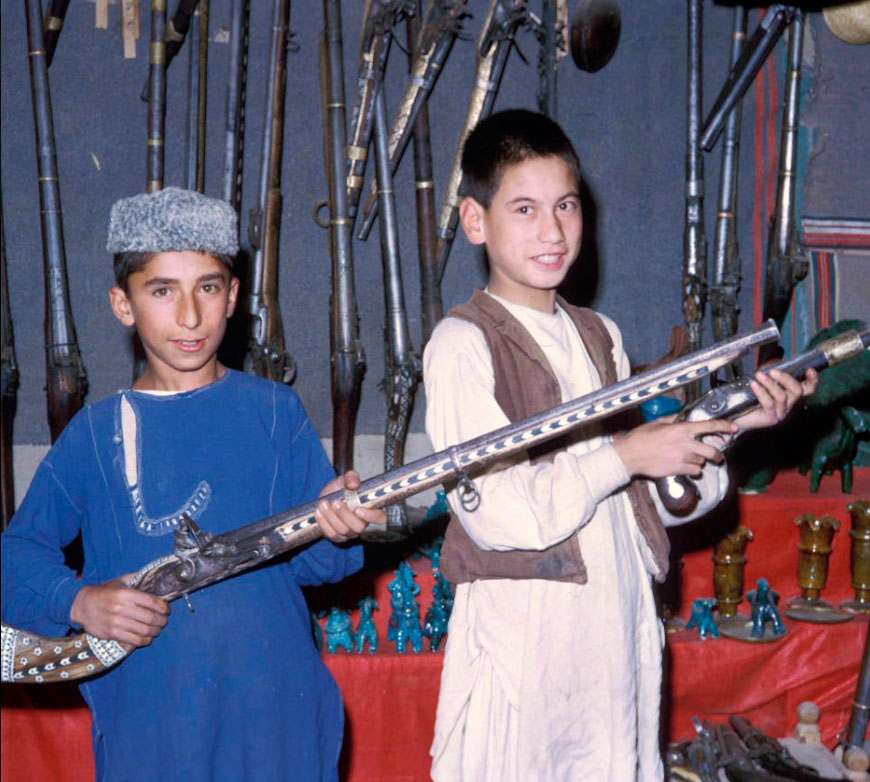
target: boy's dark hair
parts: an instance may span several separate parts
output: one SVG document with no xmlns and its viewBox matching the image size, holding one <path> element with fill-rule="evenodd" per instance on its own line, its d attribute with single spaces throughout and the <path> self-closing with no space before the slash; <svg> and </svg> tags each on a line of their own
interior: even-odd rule
<svg viewBox="0 0 870 782">
<path fill-rule="evenodd" d="M 132 251 L 113 254 L 114 273 L 117 286 L 128 293 L 128 279 L 131 274 L 141 271 L 152 258 L 160 253 L 158 252 Z M 233 256 L 216 253 L 207 253 L 224 265 L 232 274 L 233 266 Z"/>
<path fill-rule="evenodd" d="M 461 161 L 461 166 L 463 177 L 462 194 L 470 197 L 488 209 L 498 187 L 505 168 L 529 159 L 554 156 L 561 158 L 573 171 L 579 187 L 579 160 L 572 144 L 558 124 L 545 115 L 522 109 L 509 109 L 494 113 L 477 124 L 465 141 Z"/>
</svg>

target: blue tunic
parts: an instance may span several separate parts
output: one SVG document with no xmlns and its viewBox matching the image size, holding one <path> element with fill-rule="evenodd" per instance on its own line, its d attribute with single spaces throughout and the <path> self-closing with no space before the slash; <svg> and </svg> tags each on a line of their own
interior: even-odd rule
<svg viewBox="0 0 870 782">
<path fill-rule="evenodd" d="M 294 390 L 229 370 L 222 379 L 197 390 L 165 396 L 126 391 L 83 409 L 70 423 L 38 469 L 28 493 L 3 538 L 3 621 L 51 637 L 69 631 L 69 609 L 81 583 L 94 584 L 134 571 L 173 550 L 172 532 L 181 513 L 188 512 L 202 529 L 218 534 L 314 499 L 334 473 Z M 98 780 L 312 780 L 335 779 L 343 727 L 343 709 L 338 688 L 319 657 L 312 640 L 308 610 L 299 586 L 339 580 L 362 566 L 361 547 L 341 548 L 323 540 L 277 561 L 192 594 L 193 614 L 181 600 L 173 603 L 168 625 L 150 646 L 137 650 L 113 669 L 80 685 L 93 716 L 93 739 Z M 60 550 L 81 530 L 86 562 L 82 582 L 64 566 Z"/>
</svg>

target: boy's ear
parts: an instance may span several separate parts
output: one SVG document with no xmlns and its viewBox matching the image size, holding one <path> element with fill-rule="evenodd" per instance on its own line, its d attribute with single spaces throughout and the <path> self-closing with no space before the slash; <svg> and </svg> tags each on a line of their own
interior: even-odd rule
<svg viewBox="0 0 870 782">
<path fill-rule="evenodd" d="M 236 307 L 240 283 L 239 279 L 235 276 L 231 276 L 229 287 L 228 303 L 227 308 L 227 313 L 226 317 L 231 318 Z"/>
<path fill-rule="evenodd" d="M 481 204 L 470 196 L 466 196 L 461 202 L 459 206 L 459 215 L 461 224 L 467 239 L 471 244 L 477 245 L 485 243 L 484 217 L 485 209 Z"/>
<path fill-rule="evenodd" d="M 115 286 L 110 289 L 110 305 L 113 313 L 118 320 L 125 326 L 133 326 L 135 321 L 128 296 L 122 288 Z"/>
</svg>

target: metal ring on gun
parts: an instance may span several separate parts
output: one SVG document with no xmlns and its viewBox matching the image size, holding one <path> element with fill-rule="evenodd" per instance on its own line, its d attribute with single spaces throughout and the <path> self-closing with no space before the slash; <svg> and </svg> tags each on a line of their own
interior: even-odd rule
<svg viewBox="0 0 870 782">
<path fill-rule="evenodd" d="M 455 471 L 457 478 L 457 489 L 460 503 L 465 511 L 472 512 L 478 508 L 480 504 L 480 496 L 476 486 L 464 470 L 460 467 L 455 447 L 449 450 L 450 459 Z"/>
</svg>

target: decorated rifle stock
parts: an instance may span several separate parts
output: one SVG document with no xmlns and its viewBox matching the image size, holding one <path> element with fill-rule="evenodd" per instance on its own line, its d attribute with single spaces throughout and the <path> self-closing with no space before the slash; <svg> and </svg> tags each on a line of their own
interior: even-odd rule
<svg viewBox="0 0 870 782">
<path fill-rule="evenodd" d="M 465 139 L 478 122 L 489 115 L 492 109 L 516 31 L 522 25 L 529 25 L 531 17 L 524 0 L 491 0 L 478 43 L 476 76 L 464 124 L 456 150 L 436 229 L 438 240 L 438 279 L 442 279 L 458 222 L 459 192 L 462 182 L 461 159 Z"/>
<path fill-rule="evenodd" d="M 742 102 L 738 101 L 728 116 L 723 144 L 720 172 L 719 198 L 714 241 L 713 281 L 710 287 L 710 298 L 713 332 L 716 341 L 730 337 L 737 332 L 739 310 L 737 302 L 741 276 L 736 227 L 737 177 L 739 157 L 739 143 L 742 109 Z M 747 12 L 744 6 L 734 6 L 731 48 L 731 66 L 736 63 L 741 53 L 746 33 Z M 731 382 L 740 373 L 740 367 L 730 366 L 725 369 L 725 378 Z"/>
<path fill-rule="evenodd" d="M 457 37 L 462 37 L 462 20 L 469 15 L 465 10 L 466 0 L 431 0 L 413 47 L 409 46 L 414 55 L 409 82 L 390 131 L 389 146 L 391 174 L 395 174 L 410 138 L 417 118 L 423 109 Z M 358 233 L 358 238 L 365 240 L 368 236 L 378 212 L 377 186 L 374 180 L 363 211 L 363 218 Z"/>
<path fill-rule="evenodd" d="M 706 280 L 707 246 L 704 225 L 704 172 L 703 157 L 699 142 L 702 95 L 702 30 L 703 8 L 702 0 L 689 0 L 687 4 L 688 14 L 688 59 L 685 215 L 683 241 L 682 306 L 689 339 L 689 350 L 698 350 L 702 342 L 704 309 L 706 301 Z M 698 397 L 698 386 L 690 385 L 686 390 L 686 398 L 691 401 Z"/>
<path fill-rule="evenodd" d="M 362 29 L 356 96 L 346 150 L 347 158 L 347 189 L 348 211 L 351 221 L 355 217 L 360 194 L 363 184 L 373 123 L 375 101 L 382 82 L 396 23 L 409 11 L 413 11 L 407 0 L 367 0 Z"/>
<path fill-rule="evenodd" d="M 404 460 L 404 449 L 414 396 L 422 371 L 420 360 L 413 352 L 405 307 L 399 248 L 398 224 L 388 150 L 388 127 L 384 91 L 382 87 L 377 94 L 375 106 L 375 152 L 379 202 L 381 206 L 380 228 L 381 248 L 387 310 L 385 388 L 387 403 L 387 419 L 385 437 L 384 466 L 387 471 L 400 467 Z M 406 515 L 403 502 L 388 507 L 388 527 L 406 529 Z"/>
<path fill-rule="evenodd" d="M 291 383 L 295 375 L 295 362 L 286 350 L 278 296 L 278 262 L 282 203 L 281 180 L 286 82 L 286 63 L 290 7 L 290 0 L 275 0 L 273 7 L 269 61 L 266 91 L 266 110 L 263 131 L 262 150 L 257 207 L 251 210 L 249 222 L 249 239 L 254 255 L 251 267 L 251 287 L 249 297 L 250 331 L 248 346 L 244 361 L 245 371 L 277 382 Z"/>
<path fill-rule="evenodd" d="M 2 400 L 2 418 L 0 418 L 0 469 L 2 473 L 0 484 L 2 491 L 2 505 L 0 505 L 0 529 L 5 530 L 15 510 L 13 471 L 13 425 L 16 407 L 19 378 L 18 367 L 14 349 L 14 343 L 6 265 L 5 235 L 2 212 L 2 199 L 0 199 L 0 284 L 3 288 L 0 292 L 0 311 L 2 311 L 2 354 L 0 354 L 0 400 Z"/>
<path fill-rule="evenodd" d="M 31 83 L 39 180 L 40 216 L 45 273 L 45 329 L 48 419 L 51 439 L 54 442 L 73 415 L 81 408 L 87 388 L 87 380 L 78 345 L 72 317 L 68 284 L 54 132 L 48 71 L 42 46 L 42 21 L 37 0 L 25 0 L 26 7 Z"/>
<path fill-rule="evenodd" d="M 523 420 L 443 450 L 361 483 L 357 490 L 332 493 L 325 500 L 345 499 L 351 507 L 385 507 L 439 484 L 456 481 L 463 498 L 477 493 L 469 474 L 495 462 L 588 424 L 635 406 L 652 397 L 705 377 L 745 352 L 778 336 L 778 329 L 771 322 L 755 330 L 570 401 Z M 287 551 L 323 537 L 314 515 L 320 499 L 217 536 L 201 531 L 186 517 L 176 535 L 174 553 L 149 563 L 136 574 L 132 585 L 141 590 L 171 600 L 255 567 Z M 97 639 L 85 633 L 60 639 L 45 638 L 2 624 L 2 681 L 45 682 L 77 679 L 93 675 L 123 659 L 131 649 L 116 642 Z"/>
<path fill-rule="evenodd" d="M 359 336 L 358 312 L 355 295 L 351 229 L 347 199 L 345 151 L 346 135 L 342 46 L 341 8 L 339 0 L 324 0 L 324 35 L 321 47 L 321 73 L 324 110 L 324 138 L 329 190 L 329 221 L 332 293 L 330 305 L 331 387 L 333 406 L 333 467 L 341 474 L 352 466 L 354 429 L 365 365 L 365 355 Z"/>
<path fill-rule="evenodd" d="M 807 275 L 808 262 L 802 251 L 795 223 L 798 129 L 800 109 L 800 88 L 804 19 L 804 11 L 796 8 L 791 19 L 788 40 L 788 71 L 786 77 L 786 93 L 782 114 L 778 180 L 775 211 L 771 223 L 767 249 L 766 270 L 763 306 L 763 319 L 771 318 L 781 327 L 790 305 L 794 286 Z M 766 348 L 759 351 L 759 364 L 763 365 L 768 360 L 783 355 L 778 348 Z"/>
<path fill-rule="evenodd" d="M 771 366 L 765 372 L 776 369 L 801 379 L 809 368 L 819 370 L 837 364 L 861 354 L 870 343 L 870 326 L 858 331 L 847 332 L 820 343 L 817 347 Z M 749 387 L 750 377 L 742 377 L 730 383 L 718 386 L 692 404 L 687 406 L 677 414 L 676 421 L 701 421 L 720 418 L 733 419 L 747 412 L 758 405 L 757 399 Z M 686 516 L 696 508 L 699 498 L 697 488 L 691 479 L 685 476 L 675 476 L 656 480 L 656 487 L 663 504 L 675 516 Z"/>
<path fill-rule="evenodd" d="M 419 262 L 422 325 L 422 346 L 426 344 L 435 326 L 442 319 L 443 311 L 440 285 L 437 274 L 434 183 L 431 153 L 428 107 L 424 101 L 420 107 L 413 124 L 413 147 L 415 178 L 418 258 Z M 416 13 L 407 17 L 406 24 L 411 73 L 419 55 L 415 48 L 420 40 L 418 17 Z"/>
<path fill-rule="evenodd" d="M 230 53 L 225 112 L 225 156 L 222 198 L 240 215 L 243 159 L 247 64 L 249 33 L 250 0 L 233 0 L 230 31 Z"/>
</svg>

